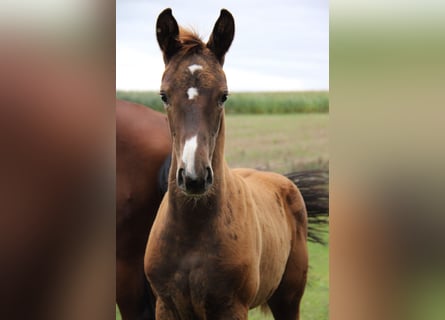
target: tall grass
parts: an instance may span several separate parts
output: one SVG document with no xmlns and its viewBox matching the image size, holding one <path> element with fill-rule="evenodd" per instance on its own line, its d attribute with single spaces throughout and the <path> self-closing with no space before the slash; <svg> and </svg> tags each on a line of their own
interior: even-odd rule
<svg viewBox="0 0 445 320">
<path fill-rule="evenodd" d="M 329 112 L 329 95 L 328 91 L 304 91 L 296 92 L 239 92 L 231 93 L 226 103 L 226 113 L 231 114 L 275 114 L 298 113 L 324 113 Z M 158 93 L 153 91 L 117 91 L 116 98 L 136 102 L 145 105 L 157 110 L 162 111 L 163 107 Z"/>
<path fill-rule="evenodd" d="M 251 114 L 263 114 L 270 113 L 274 114 L 279 113 L 314 113 L 312 112 L 323 113 L 329 111 L 329 103 L 328 92 L 324 91 L 309 91 L 305 92 L 260 92 L 238 93 L 232 93 L 226 103 L 226 113 Z"/>
</svg>

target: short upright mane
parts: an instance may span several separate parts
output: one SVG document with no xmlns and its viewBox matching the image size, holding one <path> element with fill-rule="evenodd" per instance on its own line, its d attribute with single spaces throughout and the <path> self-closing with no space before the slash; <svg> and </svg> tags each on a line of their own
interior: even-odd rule
<svg viewBox="0 0 445 320">
<path fill-rule="evenodd" d="M 206 47 L 205 43 L 204 43 L 200 37 L 195 31 L 181 27 L 180 26 L 179 36 L 179 40 L 181 44 L 181 51 L 185 53 L 185 54 L 192 53 L 198 53 L 203 51 Z"/>
</svg>

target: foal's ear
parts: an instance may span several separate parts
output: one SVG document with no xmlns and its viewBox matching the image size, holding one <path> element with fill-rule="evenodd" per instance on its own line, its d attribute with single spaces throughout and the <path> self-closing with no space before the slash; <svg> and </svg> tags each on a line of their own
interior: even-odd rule
<svg viewBox="0 0 445 320">
<path fill-rule="evenodd" d="M 207 44 L 207 46 L 215 55 L 221 64 L 222 66 L 224 62 L 224 57 L 230 46 L 232 42 L 234 36 L 235 28 L 234 19 L 230 12 L 226 9 L 222 9 L 219 17 L 215 24 L 214 28 Z"/>
<path fill-rule="evenodd" d="M 178 39 L 179 33 L 179 28 L 177 22 L 173 16 L 171 8 L 168 8 L 161 12 L 161 13 L 158 17 L 156 25 L 156 30 L 157 40 L 161 49 L 162 50 L 165 64 L 171 59 L 173 55 L 179 51 L 181 47 L 181 45 Z"/>
</svg>

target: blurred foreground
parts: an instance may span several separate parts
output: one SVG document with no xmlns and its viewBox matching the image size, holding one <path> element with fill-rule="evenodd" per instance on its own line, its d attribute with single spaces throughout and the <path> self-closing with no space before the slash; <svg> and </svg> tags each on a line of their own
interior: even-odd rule
<svg viewBox="0 0 445 320">
<path fill-rule="evenodd" d="M 109 319 L 113 317 L 114 295 L 114 230 L 115 226 L 114 199 L 114 7 L 102 7 L 97 3 L 62 1 L 58 3 L 48 1 L 34 2 L 3 2 L 0 11 L 0 211 L 0 310 L 4 319 Z"/>
</svg>

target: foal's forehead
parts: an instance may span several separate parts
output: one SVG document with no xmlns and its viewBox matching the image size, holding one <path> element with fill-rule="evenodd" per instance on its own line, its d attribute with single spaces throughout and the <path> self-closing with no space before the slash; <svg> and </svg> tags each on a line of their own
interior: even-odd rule
<svg viewBox="0 0 445 320">
<path fill-rule="evenodd" d="M 226 86 L 226 79 L 221 67 L 217 62 L 198 55 L 194 55 L 182 60 L 173 62 L 167 66 L 164 75 L 163 83 L 173 87 L 197 87 L 209 89 L 213 88 L 217 88 L 219 89 Z"/>
</svg>

